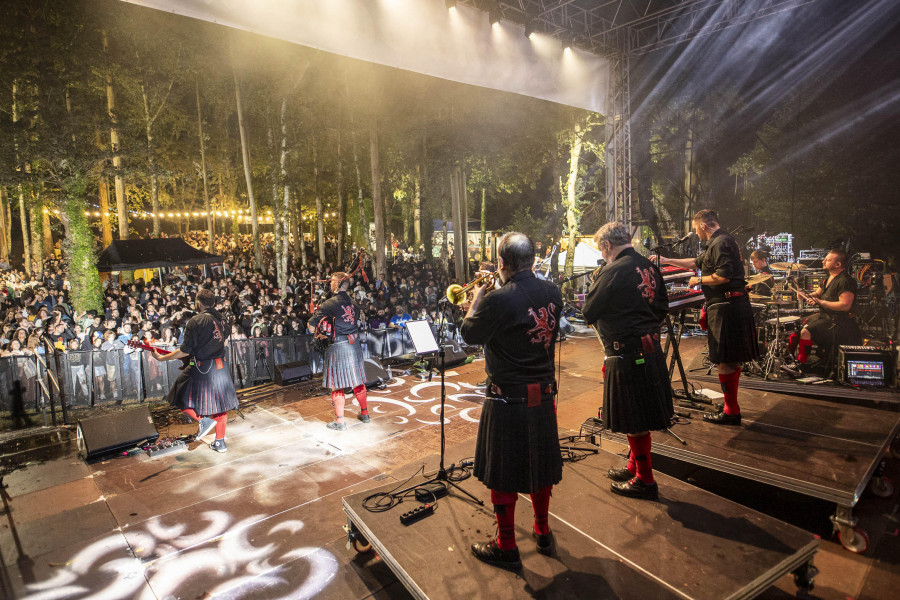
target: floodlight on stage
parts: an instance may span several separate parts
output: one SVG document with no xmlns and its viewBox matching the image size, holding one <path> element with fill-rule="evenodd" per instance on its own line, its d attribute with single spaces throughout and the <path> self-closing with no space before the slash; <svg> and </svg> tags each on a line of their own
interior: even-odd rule
<svg viewBox="0 0 900 600">
<path fill-rule="evenodd" d="M 536 33 L 534 29 L 534 21 L 530 20 L 525 24 L 525 36 L 530 39 L 534 39 Z"/>
<path fill-rule="evenodd" d="M 451 11 L 455 10 L 456 6 L 456 0 L 445 0 L 445 5 L 447 9 Z"/>
<path fill-rule="evenodd" d="M 490 8 L 488 14 L 490 23 L 493 28 L 499 26 L 500 19 L 501 17 L 499 7 L 493 6 L 495 7 Z"/>
</svg>

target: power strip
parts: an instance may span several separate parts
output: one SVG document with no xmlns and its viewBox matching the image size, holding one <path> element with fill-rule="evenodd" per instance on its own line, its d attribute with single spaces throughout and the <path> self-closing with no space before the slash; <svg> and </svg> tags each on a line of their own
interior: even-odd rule
<svg viewBox="0 0 900 600">
<path fill-rule="evenodd" d="M 155 458 L 181 451 L 187 449 L 187 444 L 181 440 L 176 440 L 172 442 L 165 442 L 149 446 L 146 450 L 150 458 Z"/>
<path fill-rule="evenodd" d="M 434 504 L 425 504 L 421 506 L 400 515 L 400 519 L 401 523 L 407 526 L 417 521 L 434 513 Z"/>
</svg>

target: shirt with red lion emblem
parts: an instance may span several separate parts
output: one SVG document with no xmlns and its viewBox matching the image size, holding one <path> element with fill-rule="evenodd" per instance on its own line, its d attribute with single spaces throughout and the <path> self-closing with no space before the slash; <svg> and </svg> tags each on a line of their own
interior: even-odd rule
<svg viewBox="0 0 900 600">
<path fill-rule="evenodd" d="M 502 388 L 504 384 L 515 384 L 540 383 L 555 380 L 555 357 L 554 352 L 563 302 L 559 288 L 554 284 L 537 279 L 531 269 L 515 273 L 503 286 L 485 295 L 475 314 L 463 320 L 461 334 L 466 343 L 484 345 L 487 374 L 491 381 Z"/>
</svg>

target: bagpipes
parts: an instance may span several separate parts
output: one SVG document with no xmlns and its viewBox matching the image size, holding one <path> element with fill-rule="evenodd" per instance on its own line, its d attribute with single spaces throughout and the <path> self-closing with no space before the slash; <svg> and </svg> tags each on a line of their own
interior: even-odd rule
<svg viewBox="0 0 900 600">
<path fill-rule="evenodd" d="M 320 353 L 324 354 L 327 349 L 334 341 L 334 321 L 333 317 L 325 316 L 319 322 L 316 326 L 312 345 L 314 349 Z"/>
<path fill-rule="evenodd" d="M 361 271 L 363 279 L 368 284 L 369 278 L 364 268 L 363 270 L 364 257 L 369 253 L 362 247 L 353 259 L 349 262 L 344 270 L 346 278 L 351 278 L 359 271 Z M 320 283 L 329 282 L 330 278 L 326 280 L 310 280 L 310 314 L 314 314 L 317 308 L 314 302 L 315 297 L 314 288 L 315 283 Z M 355 264 L 356 266 L 350 269 Z"/>
</svg>

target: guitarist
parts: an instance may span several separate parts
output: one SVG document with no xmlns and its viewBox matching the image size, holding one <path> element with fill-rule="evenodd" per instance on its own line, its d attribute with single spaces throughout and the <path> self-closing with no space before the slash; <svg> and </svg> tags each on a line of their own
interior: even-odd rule
<svg viewBox="0 0 900 600">
<path fill-rule="evenodd" d="M 209 447 L 218 452 L 226 452 L 225 435 L 227 411 L 238 408 L 238 401 L 233 383 L 224 359 L 226 353 L 225 342 L 231 330 L 215 307 L 216 297 L 209 289 L 203 288 L 197 293 L 196 306 L 197 314 L 188 321 L 185 328 L 183 342 L 179 349 L 164 355 L 153 349 L 153 355 L 158 361 L 179 360 L 193 355 L 194 359 L 189 367 L 183 370 L 168 395 L 169 402 L 180 409 L 192 419 L 199 423 L 197 438 L 201 438 L 215 429 L 215 440 Z"/>
<path fill-rule="evenodd" d="M 795 333 L 789 337 L 789 350 L 791 354 L 798 348 L 797 360 L 803 364 L 807 362 L 813 343 L 825 347 L 827 356 L 832 356 L 840 344 L 860 344 L 862 335 L 851 313 L 854 304 L 857 287 L 856 280 L 846 271 L 847 255 L 842 249 L 830 250 L 823 260 L 823 268 L 828 272 L 828 276 L 820 285 L 817 290 L 808 295 L 801 294 L 808 304 L 818 307 L 819 312 L 806 319 L 799 335 Z"/>
</svg>

